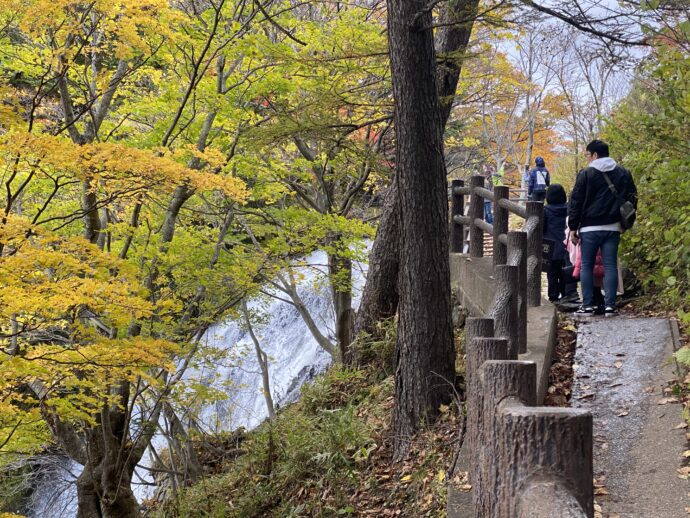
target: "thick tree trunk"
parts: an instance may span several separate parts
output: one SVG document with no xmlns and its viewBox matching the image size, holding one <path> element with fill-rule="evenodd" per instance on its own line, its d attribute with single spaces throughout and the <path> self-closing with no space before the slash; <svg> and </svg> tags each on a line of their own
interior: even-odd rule
<svg viewBox="0 0 690 518">
<path fill-rule="evenodd" d="M 389 0 L 388 29 L 395 106 L 396 152 L 397 181 L 400 201 L 400 226 L 401 246 L 399 288 L 400 296 L 398 333 L 396 353 L 396 404 L 393 421 L 394 455 L 398 460 L 405 455 L 410 437 L 416 432 L 420 423 L 435 418 L 441 404 L 450 402 L 455 376 L 455 355 L 451 318 L 447 187 L 439 99 L 436 87 L 436 59 L 433 41 L 432 20 L 425 0 Z"/>
<path fill-rule="evenodd" d="M 441 113 L 441 121 L 442 133 L 449 118 L 456 92 L 466 48 L 469 42 L 479 3 L 479 0 L 449 0 L 440 13 L 440 27 L 436 34 L 436 50 L 438 58 L 438 64 L 436 74 Z"/>
<path fill-rule="evenodd" d="M 399 199 L 397 191 L 397 185 L 395 181 L 391 186 L 385 201 L 375 239 L 369 257 L 369 267 L 367 277 L 354 327 L 354 336 L 359 336 L 362 332 L 373 336 L 377 335 L 375 325 L 378 321 L 393 317 L 397 311 L 399 297 L 398 290 L 399 258 Z M 351 358 L 348 363 L 356 363 L 357 359 Z"/>
<path fill-rule="evenodd" d="M 93 468 L 90 464 L 87 464 L 80 475 L 77 480 L 77 491 L 78 503 L 77 518 L 102 518 L 103 514 L 101 510 L 100 501 L 92 476 Z"/>
<path fill-rule="evenodd" d="M 97 198 L 90 180 L 83 181 L 82 190 L 83 195 L 82 204 L 84 212 L 84 238 L 93 243 L 97 243 L 100 234 L 101 224 L 97 206 Z"/>
<path fill-rule="evenodd" d="M 398 288 L 399 262 L 400 247 L 399 242 L 399 203 L 397 187 L 394 181 L 386 198 L 373 247 L 369 257 L 369 269 L 354 327 L 354 336 L 358 336 L 363 332 L 373 336 L 377 335 L 375 324 L 379 321 L 392 317 L 396 314 L 399 299 Z M 436 44 L 439 62 L 436 72 L 441 111 L 440 116 L 441 129 L 445 127 L 450 115 L 453 101 L 456 91 L 465 51 L 468 45 L 479 0 L 452 0 L 442 7 L 440 20 L 448 25 L 439 29 L 436 36 Z M 352 358 L 348 363 L 356 363 L 358 359 Z"/>
<path fill-rule="evenodd" d="M 77 481 L 78 509 L 76 518 L 137 518 L 141 516 L 138 503 L 131 489 L 131 482 L 133 471 L 133 465 L 130 461 L 127 448 L 121 448 L 120 439 L 98 427 L 90 432 L 91 439 L 89 443 L 89 459 Z"/>
</svg>

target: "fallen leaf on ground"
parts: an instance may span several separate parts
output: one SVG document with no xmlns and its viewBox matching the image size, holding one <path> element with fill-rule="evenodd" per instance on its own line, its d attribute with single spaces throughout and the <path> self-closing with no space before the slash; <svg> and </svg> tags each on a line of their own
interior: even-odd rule
<svg viewBox="0 0 690 518">
<path fill-rule="evenodd" d="M 681 423 L 672 428 L 676 430 L 683 429 L 684 429 L 688 427 L 688 424 L 686 423 Z"/>
<path fill-rule="evenodd" d="M 469 491 L 472 489 L 472 485 L 470 484 L 464 484 L 459 487 L 460 490 L 465 491 Z"/>
<path fill-rule="evenodd" d="M 645 387 L 644 392 L 647 393 L 653 393 L 654 391 L 654 387 L 652 386 L 647 386 L 649 387 Z"/>
<path fill-rule="evenodd" d="M 624 410 L 616 415 L 618 416 L 616 417 L 623 417 L 628 415 L 630 411 Z"/>
<path fill-rule="evenodd" d="M 622 367 L 623 363 L 621 360 L 618 360 L 614 362 L 614 367 L 618 369 L 620 369 Z"/>
<path fill-rule="evenodd" d="M 685 459 L 686 458 L 690 457 L 690 450 L 685 450 L 682 455 Z"/>
<path fill-rule="evenodd" d="M 681 478 L 687 480 L 690 475 L 690 467 L 687 466 L 682 468 L 677 469 L 678 474 L 679 478 Z"/>
<path fill-rule="evenodd" d="M 669 403 L 675 403 L 679 402 L 678 398 L 674 397 L 665 397 L 667 398 L 663 398 L 658 401 L 657 402 L 658 405 L 665 405 Z"/>
<path fill-rule="evenodd" d="M 595 489 L 594 494 L 599 496 L 604 495 L 609 495 L 609 494 L 608 490 L 604 487 L 599 487 Z"/>
</svg>

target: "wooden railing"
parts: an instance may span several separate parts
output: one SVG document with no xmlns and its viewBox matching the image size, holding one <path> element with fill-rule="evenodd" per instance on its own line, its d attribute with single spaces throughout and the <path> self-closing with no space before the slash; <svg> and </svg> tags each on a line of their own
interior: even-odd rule
<svg viewBox="0 0 690 518">
<path fill-rule="evenodd" d="M 514 213 L 525 220 L 522 231 L 527 233 L 526 264 L 527 271 L 526 282 L 526 298 L 528 306 L 535 307 L 541 305 L 541 271 L 543 220 L 543 203 L 528 201 L 523 205 L 509 199 L 510 189 L 506 186 L 496 186 L 492 191 L 484 187 L 484 176 L 473 176 L 466 187 L 463 180 L 452 180 L 452 196 L 451 253 L 461 253 L 465 251 L 464 226 L 469 227 L 469 246 L 467 251 L 471 257 L 482 257 L 484 232 L 493 236 L 493 265 L 506 264 L 508 252 L 508 233 L 509 215 Z M 484 220 L 484 198 L 493 202 L 493 225 Z M 470 197 L 468 209 L 465 215 L 465 195 Z"/>
<path fill-rule="evenodd" d="M 502 186 L 495 187 L 493 192 L 483 187 L 484 177 L 474 176 L 467 187 L 461 179 L 452 182 L 452 209 L 451 252 L 465 252 L 464 226 L 469 228 L 468 250 L 470 257 L 482 257 L 484 233 L 493 235 L 493 261 L 494 299 L 485 318 L 469 318 L 466 323 L 466 342 L 467 444 L 470 460 L 470 480 L 477 517 L 512 518 L 591 518 L 593 514 L 592 455 L 592 415 L 584 410 L 537 407 L 537 376 L 535 363 L 518 361 L 518 354 L 527 352 L 527 306 L 540 306 L 543 214 L 542 202 L 528 202 L 523 206 L 509 199 L 509 188 Z M 509 231 L 509 213 L 516 214 L 525 220 L 522 231 Z M 493 225 L 484 221 L 484 198 L 493 201 Z M 465 212 L 465 198 L 470 195 L 469 209 Z"/>
<path fill-rule="evenodd" d="M 510 350 L 508 338 L 495 338 L 495 321 L 487 318 L 469 318 L 466 323 L 467 421 L 466 443 L 469 449 L 470 479 L 477 517 L 510 518 L 589 518 L 593 517 L 592 415 L 585 410 L 536 406 L 536 364 L 517 360 L 517 355 Z"/>
</svg>

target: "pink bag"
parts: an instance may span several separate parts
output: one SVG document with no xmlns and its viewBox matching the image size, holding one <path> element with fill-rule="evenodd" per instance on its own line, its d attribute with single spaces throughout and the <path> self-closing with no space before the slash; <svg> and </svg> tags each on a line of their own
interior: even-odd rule
<svg viewBox="0 0 690 518">
<path fill-rule="evenodd" d="M 581 246 L 579 242 L 576 246 L 569 241 L 568 246 L 569 246 L 568 251 L 570 254 L 571 261 L 574 266 L 572 274 L 574 278 L 580 278 L 581 268 Z M 595 278 L 604 278 L 604 270 L 603 261 L 600 250 L 597 251 L 593 273 Z"/>
</svg>

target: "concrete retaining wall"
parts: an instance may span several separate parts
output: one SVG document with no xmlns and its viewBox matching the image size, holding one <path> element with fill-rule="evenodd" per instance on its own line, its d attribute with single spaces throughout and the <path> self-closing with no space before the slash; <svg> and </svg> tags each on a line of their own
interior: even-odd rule
<svg viewBox="0 0 690 518">
<path fill-rule="evenodd" d="M 495 292 L 492 261 L 492 257 L 472 258 L 464 254 L 451 254 L 450 258 L 451 278 L 452 289 L 458 302 L 467 309 L 471 316 L 482 317 L 488 313 L 493 302 Z M 556 307 L 543 299 L 541 305 L 537 307 L 529 307 L 527 314 L 527 353 L 519 356 L 521 361 L 531 361 L 537 364 L 537 404 L 543 404 L 546 393 L 553 349 L 557 338 L 557 320 Z"/>
</svg>

